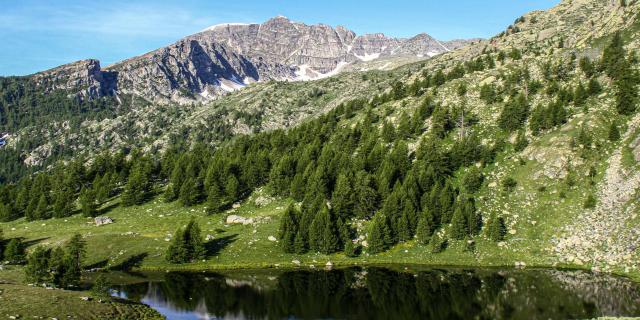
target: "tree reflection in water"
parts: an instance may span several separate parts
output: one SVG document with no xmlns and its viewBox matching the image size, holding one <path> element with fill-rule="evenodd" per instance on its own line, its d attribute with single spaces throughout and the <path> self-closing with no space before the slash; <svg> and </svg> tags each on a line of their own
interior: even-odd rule
<svg viewBox="0 0 640 320">
<path fill-rule="evenodd" d="M 171 318 L 200 319 L 211 317 L 241 319 L 279 319 L 288 318 L 311 319 L 551 319 L 588 318 L 600 316 L 640 316 L 640 286 L 625 279 L 610 277 L 612 281 L 594 281 L 598 276 L 583 272 L 537 271 L 447 270 L 432 270 L 413 272 L 395 271 L 390 269 L 369 267 L 322 271 L 289 271 L 278 274 L 272 281 L 258 277 L 241 280 L 219 274 L 167 273 L 163 280 L 116 287 L 118 291 L 131 299 L 145 302 Z M 565 277 L 573 280 L 570 285 L 562 281 Z M 576 279 L 583 279 L 583 288 Z M 559 272 L 567 275 L 560 277 Z"/>
</svg>

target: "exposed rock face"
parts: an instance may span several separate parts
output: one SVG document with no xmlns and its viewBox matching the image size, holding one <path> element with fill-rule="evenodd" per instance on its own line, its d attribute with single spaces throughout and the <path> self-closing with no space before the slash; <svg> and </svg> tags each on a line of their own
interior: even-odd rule
<svg viewBox="0 0 640 320">
<path fill-rule="evenodd" d="M 62 90 L 69 90 L 84 98 L 93 98 L 112 94 L 117 90 L 116 75 L 110 72 L 102 71 L 98 60 L 88 59 L 64 65 L 42 72 L 38 73 L 33 76 L 34 81 L 45 89 L 45 91 Z"/>
<path fill-rule="evenodd" d="M 352 31 L 340 26 L 334 28 L 325 24 L 307 25 L 279 16 L 260 24 L 224 24 L 214 26 L 180 40 L 172 45 L 120 62 L 101 71 L 99 62 L 95 60 L 85 60 L 62 66 L 36 75 L 39 82 L 50 90 L 80 88 L 81 95 L 91 97 L 119 93 L 138 95 L 152 101 L 190 102 L 196 99 L 212 99 L 226 92 L 233 91 L 253 82 L 272 80 L 311 80 L 335 74 L 345 65 L 359 61 L 368 61 L 383 57 L 404 56 L 431 57 L 461 46 L 468 42 L 460 41 L 442 43 L 423 33 L 410 39 L 399 39 L 388 37 L 381 33 L 358 36 Z"/>
</svg>

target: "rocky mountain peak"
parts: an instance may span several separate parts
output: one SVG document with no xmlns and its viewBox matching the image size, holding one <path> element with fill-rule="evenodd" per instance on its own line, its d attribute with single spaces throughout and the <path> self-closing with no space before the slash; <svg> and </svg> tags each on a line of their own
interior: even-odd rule
<svg viewBox="0 0 640 320">
<path fill-rule="evenodd" d="M 42 73 L 55 80 L 56 85 L 46 82 L 52 89 L 59 88 L 70 89 L 77 85 L 81 92 L 88 88 L 87 94 L 91 97 L 115 92 L 141 96 L 148 100 L 166 102 L 190 102 L 194 100 L 209 100 L 257 81 L 276 80 L 296 81 L 317 79 L 338 73 L 346 65 L 358 62 L 406 55 L 421 58 L 431 57 L 451 50 L 447 46 L 424 33 L 409 39 L 393 38 L 381 33 L 359 35 L 343 26 L 334 27 L 324 24 L 309 25 L 291 20 L 284 16 L 276 16 L 261 24 L 227 23 L 212 26 L 199 33 L 184 38 L 171 45 L 113 65 L 102 71 L 95 60 L 65 66 Z"/>
</svg>

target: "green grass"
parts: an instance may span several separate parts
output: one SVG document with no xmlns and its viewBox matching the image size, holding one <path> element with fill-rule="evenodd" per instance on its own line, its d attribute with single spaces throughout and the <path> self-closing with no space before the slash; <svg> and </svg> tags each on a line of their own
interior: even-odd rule
<svg viewBox="0 0 640 320">
<path fill-rule="evenodd" d="M 25 285 L 23 279 L 23 273 L 21 268 L 12 268 L 0 271 L 0 317 L 6 319 L 12 316 L 18 319 L 26 319 L 30 318 L 41 319 L 49 319 L 53 318 L 64 319 L 129 319 L 133 320 L 142 319 L 152 320 L 165 318 L 154 310 L 143 304 L 120 299 L 114 299 L 107 301 L 101 301 L 94 299 L 87 301 L 81 300 L 82 297 L 89 296 L 88 292 L 50 289 Z"/>
</svg>

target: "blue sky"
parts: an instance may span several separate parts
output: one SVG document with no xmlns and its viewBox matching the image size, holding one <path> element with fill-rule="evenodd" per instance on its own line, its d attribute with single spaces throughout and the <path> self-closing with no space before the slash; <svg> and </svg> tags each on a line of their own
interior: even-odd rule
<svg viewBox="0 0 640 320">
<path fill-rule="evenodd" d="M 113 0 L 105 1 L 55 0 L 21 0 L 17 1 L 4 1 L 0 15 L 0 42 L 3 46 L 0 52 L 0 75 L 25 75 L 77 60 L 89 58 L 100 59 L 102 66 L 170 44 L 184 36 L 197 32 L 211 25 L 228 22 L 262 22 L 275 15 L 285 15 L 291 19 L 309 24 L 322 23 L 347 26 L 358 34 L 380 32 L 393 36 L 404 37 L 426 32 L 441 40 L 448 40 L 456 38 L 489 37 L 501 31 L 521 15 L 532 10 L 545 9 L 557 4 L 560 0 L 451 0 L 447 1 L 415 0 L 370 0 L 366 1 L 344 0 L 305 1 L 299 0 L 183 0 L 179 1 L 147 0 Z"/>
</svg>

